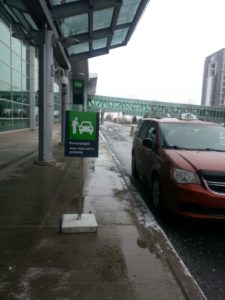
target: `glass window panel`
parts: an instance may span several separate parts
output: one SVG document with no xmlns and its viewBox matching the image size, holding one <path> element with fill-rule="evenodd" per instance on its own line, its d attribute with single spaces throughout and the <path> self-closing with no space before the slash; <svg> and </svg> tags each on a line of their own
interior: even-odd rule
<svg viewBox="0 0 225 300">
<path fill-rule="evenodd" d="M 24 91 L 28 91 L 29 90 L 29 86 L 30 80 L 29 82 L 29 77 L 22 76 L 22 90 Z"/>
<path fill-rule="evenodd" d="M 27 91 L 30 91 L 30 78 L 28 77 L 26 78 L 27 84 L 26 82 L 27 87 Z"/>
<path fill-rule="evenodd" d="M 0 60 L 0 80 L 2 80 L 6 82 L 10 83 L 10 67 L 2 62 Z"/>
<path fill-rule="evenodd" d="M 13 120 L 13 128 L 14 130 L 19 129 L 21 129 L 21 124 L 22 120 L 18 119 L 20 120 L 14 119 Z"/>
<path fill-rule="evenodd" d="M 56 82 L 54 82 L 54 93 L 59 93 L 59 84 Z"/>
<path fill-rule="evenodd" d="M 37 73 L 38 71 L 38 63 L 39 63 L 37 58 L 35 58 L 34 63 L 34 68 Z"/>
<path fill-rule="evenodd" d="M 10 32 L 7 26 L 0 21 L 0 31 L 1 33 L 0 38 L 3 42 L 9 46 L 10 46 Z"/>
<path fill-rule="evenodd" d="M 15 89 L 12 93 L 12 100 L 16 102 L 22 103 L 22 92 L 20 91 L 15 91 Z"/>
<path fill-rule="evenodd" d="M 126 29 L 120 29 L 115 31 L 114 34 L 111 44 L 111 46 L 123 43 L 126 37 L 128 32 L 128 28 L 124 28 Z"/>
<path fill-rule="evenodd" d="M 11 98 L 11 90 L 10 85 L 2 81 L 0 81 L 0 98 L 6 99 L 10 100 Z"/>
<path fill-rule="evenodd" d="M 16 118 L 21 118 L 23 115 L 23 108 L 22 104 L 17 103 L 13 103 L 13 117 Z"/>
<path fill-rule="evenodd" d="M 68 49 L 69 54 L 71 55 L 80 54 L 78 53 L 88 52 L 89 50 L 89 43 L 80 43 L 82 44 L 73 45 L 75 46 L 70 46 Z"/>
<path fill-rule="evenodd" d="M 94 11 L 93 18 L 93 29 L 96 30 L 104 28 L 106 28 L 110 27 L 112 19 L 113 13 L 114 8 L 107 8 L 109 9 L 97 10 L 99 11 Z"/>
<path fill-rule="evenodd" d="M 31 14 L 23 13 L 23 15 L 26 19 L 29 24 L 32 28 L 33 29 L 38 31 L 38 29 L 35 23 L 30 15 Z"/>
<path fill-rule="evenodd" d="M 88 32 L 88 14 L 84 14 L 80 15 L 71 17 L 65 18 L 61 26 L 62 31 L 64 36 L 66 37 L 68 36 L 75 35 L 83 33 Z"/>
<path fill-rule="evenodd" d="M 62 4 L 62 1 L 60 0 L 51 0 L 53 6 L 54 5 L 58 5 Z"/>
<path fill-rule="evenodd" d="M 26 76 L 29 76 L 30 74 L 30 65 L 26 63 L 27 62 L 22 60 L 22 74 Z"/>
<path fill-rule="evenodd" d="M 54 124 L 56 124 L 60 123 L 61 111 L 61 104 L 60 91 L 59 84 L 56 82 L 54 82 Z"/>
<path fill-rule="evenodd" d="M 0 52 L 1 54 L 0 59 L 4 62 L 10 65 L 10 49 L 5 45 L 0 42 Z"/>
<path fill-rule="evenodd" d="M 17 127 L 22 129 L 23 128 L 28 128 L 30 127 L 29 123 L 30 125 L 29 119 L 18 119 L 20 120 L 16 119 L 14 120 L 13 121 L 13 125 L 15 128 L 14 122 L 17 124 L 19 124 L 19 127 Z"/>
<path fill-rule="evenodd" d="M 35 81 L 34 84 L 34 89 L 36 93 L 39 89 L 38 81 Z"/>
<path fill-rule="evenodd" d="M 120 10 L 120 13 L 119 13 L 117 25 L 124 24 L 132 22 L 135 15 L 139 6 L 140 2 L 140 0 L 134 0 L 132 1 L 123 1 L 123 4 Z"/>
<path fill-rule="evenodd" d="M 39 97 L 37 93 L 35 95 L 35 115 L 38 116 L 38 112 L 39 108 L 38 109 L 39 105 Z"/>
<path fill-rule="evenodd" d="M 60 94 L 59 93 L 55 93 L 54 96 L 55 105 L 59 105 L 61 101 L 60 100 Z"/>
<path fill-rule="evenodd" d="M 26 61 L 22 60 L 22 74 L 26 76 L 27 76 L 27 66 Z"/>
<path fill-rule="evenodd" d="M 3 4 L 4 7 L 14 20 L 19 23 L 19 21 L 17 17 L 12 11 L 10 7 L 6 4 Z"/>
<path fill-rule="evenodd" d="M 54 109 L 54 124 L 60 123 L 60 107 L 59 106 L 55 106 Z"/>
<path fill-rule="evenodd" d="M 27 119 L 21 119 L 15 118 L 17 119 L 13 119 L 13 129 L 20 129 L 29 127 L 29 120 Z"/>
<path fill-rule="evenodd" d="M 29 92 L 23 92 L 23 103 L 29 104 Z"/>
<path fill-rule="evenodd" d="M 21 74 L 14 70 L 12 70 L 12 80 L 13 90 L 17 90 L 21 91 Z"/>
<path fill-rule="evenodd" d="M 7 117 L 7 116 L 11 116 L 12 108 L 11 110 L 12 106 L 12 103 L 9 101 L 5 101 L 0 99 L 0 118 Z"/>
<path fill-rule="evenodd" d="M 55 110 L 54 113 L 54 124 L 60 124 L 60 112 L 57 110 Z"/>
<path fill-rule="evenodd" d="M 61 0 L 51 0 L 53 5 L 59 5 L 63 3 L 63 1 Z M 76 2 L 81 0 L 66 0 L 66 3 L 72 2 Z"/>
<path fill-rule="evenodd" d="M 12 130 L 12 118 L 11 120 L 5 119 L 7 120 L 1 120 L 0 125 L 0 131 L 7 131 Z"/>
<path fill-rule="evenodd" d="M 21 72 L 21 60 L 19 56 L 12 52 L 12 67 L 18 71 Z"/>
<path fill-rule="evenodd" d="M 12 116 L 12 102 L 10 101 L 1 101 L 2 109 L 1 107 L 2 111 L 2 117 L 7 118 L 13 117 Z"/>
<path fill-rule="evenodd" d="M 60 94 L 58 93 L 54 93 L 54 101 L 55 105 L 59 105 L 60 103 Z"/>
<path fill-rule="evenodd" d="M 104 48 L 107 46 L 107 38 L 101 38 L 103 39 L 93 40 L 93 49 L 95 50 L 99 49 Z"/>
<path fill-rule="evenodd" d="M 28 63 L 29 63 L 30 55 L 30 51 L 28 47 L 26 47 L 26 58 L 25 58 L 27 62 Z"/>
<path fill-rule="evenodd" d="M 29 118 L 30 114 L 30 109 L 29 105 L 24 105 L 23 108 L 23 118 Z"/>
<path fill-rule="evenodd" d="M 25 91 L 27 90 L 27 78 L 24 76 L 22 76 L 22 90 Z"/>
<path fill-rule="evenodd" d="M 27 53 L 26 55 L 27 50 L 26 46 L 22 44 L 22 59 L 26 61 L 27 59 Z"/>
<path fill-rule="evenodd" d="M 13 37 L 12 38 L 12 48 L 20 57 L 21 55 L 21 41 Z"/>
<path fill-rule="evenodd" d="M 4 117 L 3 116 L 4 106 L 5 101 L 4 101 L 0 99 L 0 118 Z M 1 122 L 1 121 L 0 120 L 0 122 Z"/>
<path fill-rule="evenodd" d="M 133 5 L 138 4 L 139 5 L 141 1 L 142 0 L 123 0 L 123 5 L 129 5 L 129 4 Z"/>
</svg>

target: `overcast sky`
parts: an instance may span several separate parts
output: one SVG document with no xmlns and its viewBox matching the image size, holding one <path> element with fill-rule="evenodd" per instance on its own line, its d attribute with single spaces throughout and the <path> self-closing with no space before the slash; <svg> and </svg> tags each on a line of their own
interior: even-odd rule
<svg viewBox="0 0 225 300">
<path fill-rule="evenodd" d="M 100 95 L 128 97 L 141 99 L 165 101 L 184 103 L 200 104 L 201 98 L 202 81 L 204 61 L 207 56 L 225 47 L 225 0 L 151 0 L 143 14 L 141 19 L 127 46 L 112 50 L 109 54 L 94 58 L 89 60 L 89 71 L 98 74 L 97 90 L 96 94 Z"/>
</svg>

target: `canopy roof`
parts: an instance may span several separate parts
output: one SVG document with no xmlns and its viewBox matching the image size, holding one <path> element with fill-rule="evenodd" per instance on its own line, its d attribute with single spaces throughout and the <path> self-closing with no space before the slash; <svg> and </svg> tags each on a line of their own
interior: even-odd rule
<svg viewBox="0 0 225 300">
<path fill-rule="evenodd" d="M 0 0 L 0 16 L 7 24 L 12 26 L 13 35 L 35 46 L 40 42 L 40 32 L 45 26 L 54 32 L 55 47 L 54 51 L 57 59 L 63 67 L 67 68 L 70 62 L 89 58 L 108 53 L 110 49 L 116 48 L 127 44 L 149 0 Z"/>
</svg>

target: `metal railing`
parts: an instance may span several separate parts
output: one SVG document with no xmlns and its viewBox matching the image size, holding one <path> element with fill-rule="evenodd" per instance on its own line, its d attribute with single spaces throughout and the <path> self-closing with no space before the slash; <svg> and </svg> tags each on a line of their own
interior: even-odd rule
<svg viewBox="0 0 225 300">
<path fill-rule="evenodd" d="M 125 115 L 141 116 L 150 117 L 173 117 L 177 118 L 183 113 L 190 113 L 196 115 L 198 119 L 201 119 L 207 121 L 211 121 L 221 123 L 225 123 L 225 107 L 215 107 L 199 105 L 176 103 L 167 102 L 144 100 L 139 99 L 121 98 L 104 96 L 96 95 L 89 95 L 88 100 L 87 107 L 89 111 L 116 112 L 121 112 Z"/>
</svg>

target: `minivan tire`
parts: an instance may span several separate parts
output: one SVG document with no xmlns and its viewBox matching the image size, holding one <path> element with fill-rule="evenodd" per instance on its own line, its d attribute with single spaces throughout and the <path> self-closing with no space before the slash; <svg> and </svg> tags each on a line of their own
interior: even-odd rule
<svg viewBox="0 0 225 300">
<path fill-rule="evenodd" d="M 162 213 L 163 209 L 162 196 L 162 192 L 160 180 L 158 176 L 154 176 L 152 182 L 152 203 L 154 210 L 158 213 Z"/>
<path fill-rule="evenodd" d="M 131 164 L 132 176 L 136 178 L 137 180 L 139 176 L 138 177 L 138 172 L 136 166 L 134 155 L 133 153 L 132 156 L 132 160 Z"/>
</svg>

